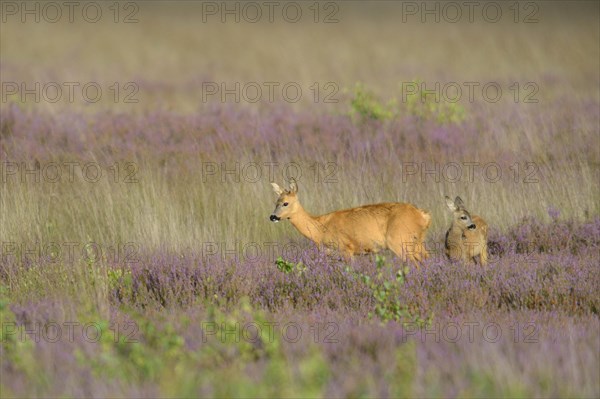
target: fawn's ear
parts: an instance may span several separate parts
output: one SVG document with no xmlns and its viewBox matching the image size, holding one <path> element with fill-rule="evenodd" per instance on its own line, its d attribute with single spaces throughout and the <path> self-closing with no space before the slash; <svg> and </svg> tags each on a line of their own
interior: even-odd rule
<svg viewBox="0 0 600 399">
<path fill-rule="evenodd" d="M 294 178 L 290 178 L 290 182 L 289 191 L 291 194 L 296 194 L 298 190 L 298 187 L 295 179 Z"/>
<path fill-rule="evenodd" d="M 457 196 L 454 201 L 457 208 L 463 208 L 464 210 L 464 204 L 462 200 L 459 196 Z"/>
<path fill-rule="evenodd" d="M 271 184 L 274 191 L 279 197 L 284 191 L 277 183 L 276 183 L 272 182 Z"/>
<path fill-rule="evenodd" d="M 448 208 L 453 212 L 457 211 L 458 209 L 458 208 L 455 204 L 455 203 L 452 199 L 447 196 L 445 196 L 446 203 Z"/>
</svg>

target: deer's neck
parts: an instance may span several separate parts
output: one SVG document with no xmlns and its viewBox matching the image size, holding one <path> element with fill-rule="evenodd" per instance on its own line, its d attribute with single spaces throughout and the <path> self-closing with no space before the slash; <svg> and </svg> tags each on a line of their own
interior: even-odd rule
<svg viewBox="0 0 600 399">
<path fill-rule="evenodd" d="M 295 228 L 303 235 L 317 244 L 321 244 L 323 237 L 324 229 L 319 217 L 315 217 L 311 215 L 301 206 L 300 206 L 298 211 L 294 213 L 293 217 L 290 217 L 290 221 Z"/>
<path fill-rule="evenodd" d="M 463 237 L 463 230 L 454 224 L 453 224 L 450 229 L 448 236 L 448 240 L 450 241 L 457 242 L 461 241 Z"/>
</svg>

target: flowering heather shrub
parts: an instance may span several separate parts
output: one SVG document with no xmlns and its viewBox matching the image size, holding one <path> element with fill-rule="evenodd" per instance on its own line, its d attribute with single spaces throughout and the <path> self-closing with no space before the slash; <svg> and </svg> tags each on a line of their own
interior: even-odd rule
<svg viewBox="0 0 600 399">
<path fill-rule="evenodd" d="M 542 252 L 558 252 L 567 251 L 573 254 L 588 250 L 600 250 L 600 219 L 596 218 L 595 220 L 585 223 L 579 225 L 572 221 L 560 221 L 554 213 L 552 216 L 553 221 L 548 225 L 544 224 L 532 217 L 525 218 L 518 225 L 511 229 L 508 234 L 510 238 L 515 244 L 517 252 L 525 252 L 529 251 Z"/>
<path fill-rule="evenodd" d="M 532 311 L 511 314 L 498 310 L 439 317 L 425 329 L 410 325 L 368 323 L 363 315 L 347 311 L 305 310 L 283 307 L 274 312 L 257 309 L 242 297 L 236 305 L 198 305 L 177 311 L 159 312 L 149 308 L 142 312 L 112 309 L 108 318 L 92 314 L 65 314 L 65 309 L 79 308 L 69 299 L 35 301 L 1 310 L 5 326 L 1 349 L 5 389 L 17 396 L 28 396 L 40 389 L 58 396 L 75 396 L 91 391 L 122 396 L 138 394 L 174 397 L 205 393 L 213 396 L 242 395 L 276 396 L 282 392 L 302 392 L 311 396 L 462 396 L 477 397 L 483 394 L 541 396 L 595 395 L 600 389 L 594 370 L 598 368 L 598 319 L 567 316 L 561 313 Z M 52 340 L 39 329 L 50 322 L 60 325 L 77 322 L 70 339 Z M 94 323 L 94 334 L 85 336 L 83 325 Z M 59 378 L 62 384 L 47 384 Z"/>
<path fill-rule="evenodd" d="M 186 308 L 200 302 L 213 303 L 219 305 L 235 304 L 241 297 L 247 297 L 254 306 L 274 312 L 284 306 L 307 310 L 322 309 L 357 312 L 366 316 L 375 309 L 377 303 L 373 285 L 366 282 L 389 278 L 389 282 L 396 281 L 396 272 L 406 267 L 392 256 L 390 273 L 384 274 L 377 268 L 373 257 L 360 257 L 347 264 L 314 248 L 299 252 L 286 262 L 304 267 L 288 273 L 278 269 L 276 262 L 265 259 L 253 260 L 202 257 L 199 253 L 170 253 L 165 251 L 142 257 L 130 266 L 110 263 L 106 266 L 83 262 L 67 265 L 48 262 L 21 264 L 12 257 L 6 257 L 0 264 L 0 273 L 4 281 L 9 281 L 22 298 L 38 297 L 49 280 L 56 292 L 76 292 L 70 285 L 74 278 L 97 282 L 94 285 L 104 287 L 113 306 Z M 490 239 L 500 250 L 491 251 L 490 264 L 486 267 L 449 262 L 442 256 L 434 255 L 419 269 L 411 268 L 403 276 L 403 283 L 395 294 L 411 313 L 427 318 L 432 315 L 456 314 L 484 309 L 490 311 L 498 309 L 560 311 L 570 314 L 598 314 L 600 303 L 595 293 L 600 283 L 600 271 L 597 264 L 599 236 L 598 221 L 581 224 L 535 224 L 535 233 L 527 244 L 528 251 L 521 250 L 524 241 L 513 232 L 523 230 L 520 225 L 505 235 L 491 235 Z M 571 239 L 549 247 L 548 240 L 555 240 L 557 228 Z"/>
<path fill-rule="evenodd" d="M 176 306 L 189 306 L 199 300 L 220 304 L 236 303 L 239 298 L 247 297 L 255 304 L 266 309 L 273 310 L 285 305 L 301 308 L 327 307 L 331 309 L 354 309 L 360 307 L 361 297 L 370 295 L 364 286 L 345 271 L 344 263 L 329 261 L 322 252 L 307 251 L 301 254 L 302 263 L 307 267 L 300 273 L 286 273 L 277 269 L 275 263 L 251 262 L 238 262 L 231 260 L 208 261 L 200 256 L 179 256 L 157 255 L 143 261 L 131 268 L 132 286 L 130 297 L 123 297 L 119 290 L 113 291 L 113 297 L 131 305 Z M 346 292 L 351 292 L 359 298 L 342 294 Z"/>
<path fill-rule="evenodd" d="M 464 158 L 470 160 L 490 158 L 497 162 L 512 163 L 526 159 L 533 161 L 546 161 L 550 156 L 552 161 L 573 160 L 569 154 L 576 153 L 580 159 L 594 160 L 597 154 L 590 146 L 583 145 L 584 139 L 561 143 L 545 148 L 542 154 L 533 148 L 511 155 L 513 144 L 507 136 L 511 131 L 501 130 L 490 120 L 471 118 L 459 124 L 441 124 L 428 118 L 421 119 L 408 115 L 397 118 L 386 125 L 379 123 L 355 125 L 349 116 L 298 111 L 291 112 L 277 103 L 260 112 L 225 104 L 209 107 L 192 114 L 180 114 L 160 109 L 141 115 L 104 112 L 87 116 L 67 111 L 54 115 L 32 110 L 23 110 L 16 104 L 11 103 L 0 108 L 2 148 L 14 160 L 46 159 L 53 155 L 81 155 L 84 151 L 94 149 L 98 157 L 144 155 L 165 156 L 216 155 L 226 150 L 227 156 L 236 157 L 252 152 L 262 153 L 266 144 L 274 151 L 294 148 L 299 155 L 319 153 L 324 154 L 349 151 L 352 156 L 364 155 L 364 143 L 368 140 L 370 150 L 382 155 L 386 155 L 391 147 L 413 152 L 411 159 L 428 159 L 429 150 L 441 151 L 437 156 L 438 161 L 453 161 Z M 570 122 L 556 119 L 561 116 L 559 105 L 552 104 L 542 111 L 559 125 Z M 480 142 L 477 155 L 467 144 L 479 141 L 484 131 L 487 139 L 485 143 Z M 557 135 L 564 130 L 578 128 L 574 126 L 556 126 L 547 135 Z M 598 122 L 598 115 L 590 113 L 590 123 Z M 518 123 L 508 118 L 504 123 Z M 252 135 L 238 134 L 251 131 Z M 564 152 L 565 146 L 573 151 Z"/>
<path fill-rule="evenodd" d="M 517 310 L 529 309 L 538 310 L 558 310 L 571 314 L 598 314 L 600 303 L 593 294 L 600 283 L 600 274 L 595 266 L 595 254 L 589 253 L 580 257 L 569 255 L 545 255 L 527 256 L 513 255 L 499 260 L 486 267 L 475 266 L 468 269 L 461 264 L 431 265 L 421 273 L 412 273 L 407 280 L 407 288 L 403 293 L 406 302 L 413 303 L 424 311 L 430 311 L 454 314 L 484 309 L 491 311 L 496 309 Z"/>
<path fill-rule="evenodd" d="M 566 236 L 579 238 L 570 242 L 585 242 L 587 246 L 576 246 L 562 243 L 563 247 L 546 252 L 546 240 L 558 228 L 556 224 L 536 225 L 538 230 L 531 243 L 534 250 L 525 252 L 519 249 L 520 237 L 513 238 L 513 231 L 505 236 L 495 236 L 495 241 L 517 251 L 496 252 L 486 267 L 447 262 L 444 258 L 433 257 L 419 269 L 412 268 L 403 276 L 404 282 L 395 294 L 411 313 L 427 318 L 432 315 L 447 314 L 453 315 L 480 310 L 493 311 L 499 309 L 520 310 L 560 311 L 569 314 L 599 314 L 600 301 L 595 293 L 600 283 L 600 271 L 597 266 L 598 228 L 596 223 L 568 226 Z M 254 306 L 274 312 L 284 306 L 308 310 L 323 309 L 358 312 L 366 315 L 376 309 L 377 295 L 369 281 L 377 281 L 383 277 L 370 257 L 358 258 L 348 265 L 315 249 L 307 249 L 289 263 L 303 265 L 302 270 L 287 273 L 278 269 L 276 262 L 256 261 L 250 262 L 233 259 L 204 259 L 197 254 L 174 255 L 158 254 L 142 260 L 131 268 L 131 275 L 120 279 L 111 290 L 114 306 L 122 303 L 130 306 L 188 307 L 199 301 L 225 305 L 236 302 L 246 296 Z M 395 280 L 395 271 L 404 267 L 393 258 L 392 273 L 388 275 L 390 283 Z"/>
</svg>

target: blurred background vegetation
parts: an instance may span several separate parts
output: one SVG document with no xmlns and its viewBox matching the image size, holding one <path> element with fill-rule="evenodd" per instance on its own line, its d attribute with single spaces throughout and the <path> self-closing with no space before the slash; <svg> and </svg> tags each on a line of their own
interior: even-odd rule
<svg viewBox="0 0 600 399">
<path fill-rule="evenodd" d="M 425 16 L 426 23 L 421 23 L 421 14 L 409 15 L 402 3 L 372 1 L 367 3 L 356 1 L 333 3 L 320 3 L 317 24 L 314 3 L 302 5 L 302 16 L 298 23 L 288 23 L 283 17 L 284 1 L 275 10 L 272 24 L 268 20 L 267 7 L 261 3 L 262 17 L 257 23 L 244 22 L 243 15 L 251 15 L 251 9 L 238 15 L 240 22 L 235 22 L 236 15 L 225 15 L 226 23 L 221 23 L 221 14 L 207 15 L 205 2 L 153 2 L 137 3 L 136 9 L 121 2 L 116 24 L 114 9 L 104 4 L 102 18 L 96 23 L 87 23 L 80 12 L 74 12 L 74 22 L 69 24 L 66 11 L 58 23 L 33 23 L 32 15 L 22 24 L 19 15 L 8 15 L 2 26 L 2 81 L 49 82 L 137 82 L 140 88 L 138 105 L 114 104 L 107 95 L 104 105 L 128 112 L 147 110 L 160 106 L 180 112 L 195 112 L 202 105 L 201 82 L 299 82 L 305 89 L 315 82 L 334 82 L 341 88 L 352 88 L 356 82 L 363 82 L 378 95 L 389 97 L 398 84 L 418 77 L 425 82 L 519 82 L 531 81 L 539 83 L 541 103 L 561 97 L 598 99 L 597 85 L 600 53 L 597 45 L 598 23 L 598 4 L 594 2 L 535 2 L 536 9 L 517 3 L 502 5 L 498 23 L 487 22 L 483 16 L 484 2 L 474 10 L 472 24 L 464 7 L 458 24 L 444 21 L 451 16 L 451 9 L 444 12 L 438 3 L 440 23 L 434 22 L 435 15 Z M 101 105 L 86 106 L 80 101 L 74 104 L 27 104 L 37 108 L 60 109 L 60 105 L 95 110 Z M 308 95 L 303 97 L 303 107 L 312 104 L 323 112 L 330 112 L 336 105 L 316 103 Z M 243 9 L 243 4 L 233 2 L 227 7 Z"/>
</svg>

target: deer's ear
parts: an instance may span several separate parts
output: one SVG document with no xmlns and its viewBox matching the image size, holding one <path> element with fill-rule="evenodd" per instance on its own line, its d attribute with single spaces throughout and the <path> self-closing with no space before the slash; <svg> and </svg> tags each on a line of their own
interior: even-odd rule
<svg viewBox="0 0 600 399">
<path fill-rule="evenodd" d="M 295 179 L 294 178 L 290 178 L 290 182 L 289 191 L 291 194 L 296 194 L 298 191 L 298 187 Z"/>
<path fill-rule="evenodd" d="M 447 196 L 445 196 L 446 203 L 448 208 L 452 211 L 454 212 L 458 210 L 457 206 L 456 206 L 454 201 L 450 198 Z"/>
<path fill-rule="evenodd" d="M 272 182 L 271 184 L 274 191 L 279 197 L 284 191 L 277 183 L 276 183 Z"/>
<path fill-rule="evenodd" d="M 464 204 L 462 200 L 459 196 L 457 196 L 454 201 L 457 208 L 464 208 Z"/>
</svg>

